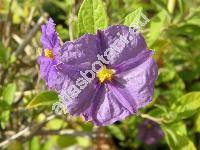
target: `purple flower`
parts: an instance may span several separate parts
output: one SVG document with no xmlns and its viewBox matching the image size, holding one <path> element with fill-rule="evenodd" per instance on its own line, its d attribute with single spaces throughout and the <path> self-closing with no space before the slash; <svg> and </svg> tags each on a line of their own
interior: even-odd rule
<svg viewBox="0 0 200 150">
<path fill-rule="evenodd" d="M 103 31 L 98 31 L 96 35 L 88 34 L 84 35 L 74 42 L 66 42 L 62 48 L 63 53 L 61 57 L 61 62 L 58 66 L 65 74 L 65 79 L 62 88 L 59 92 L 64 104 L 66 105 L 68 112 L 72 115 L 83 115 L 86 121 L 93 121 L 94 124 L 99 126 L 112 124 L 116 121 L 121 120 L 137 112 L 139 108 L 146 106 L 152 99 L 154 88 L 154 83 L 157 78 L 157 66 L 152 57 L 153 53 L 152 51 L 148 50 L 146 43 L 143 37 L 128 27 L 120 25 L 112 26 Z"/>
<path fill-rule="evenodd" d="M 43 47 L 42 49 L 42 53 L 38 60 L 38 62 L 40 65 L 40 74 L 42 79 L 45 80 L 46 83 L 49 89 L 56 90 L 58 91 L 60 89 L 63 82 L 63 77 L 62 72 L 58 72 L 57 67 L 61 54 L 60 49 L 61 51 L 61 47 L 58 35 L 55 29 L 55 25 L 52 19 L 51 18 L 47 21 L 49 22 L 45 25 L 42 25 L 41 30 L 42 28 L 41 42 Z"/>
<path fill-rule="evenodd" d="M 139 127 L 138 136 L 144 143 L 149 145 L 154 144 L 160 140 L 160 139 L 164 137 L 164 133 L 163 132 L 157 123 L 154 122 L 150 120 L 145 120 Z"/>
</svg>

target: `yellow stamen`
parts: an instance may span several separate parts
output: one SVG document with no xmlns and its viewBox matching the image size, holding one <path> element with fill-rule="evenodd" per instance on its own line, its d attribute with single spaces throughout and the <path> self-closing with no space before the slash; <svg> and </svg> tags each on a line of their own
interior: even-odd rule
<svg viewBox="0 0 200 150">
<path fill-rule="evenodd" d="M 101 83 L 102 83 L 107 80 L 110 81 L 112 80 L 113 75 L 115 72 L 115 71 L 111 69 L 107 69 L 106 66 L 103 66 L 101 70 L 98 72 L 97 71 L 97 76 L 100 82 Z"/>
<path fill-rule="evenodd" d="M 45 56 L 46 57 L 52 59 L 54 58 L 52 50 L 46 49 L 44 50 Z"/>
<path fill-rule="evenodd" d="M 149 123 L 147 126 L 148 129 L 151 129 L 152 127 L 151 123 L 150 125 Z"/>
</svg>

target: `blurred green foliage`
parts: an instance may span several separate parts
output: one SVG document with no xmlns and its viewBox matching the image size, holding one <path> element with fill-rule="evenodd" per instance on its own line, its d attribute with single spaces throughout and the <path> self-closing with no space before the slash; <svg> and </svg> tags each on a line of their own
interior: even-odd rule
<svg viewBox="0 0 200 150">
<path fill-rule="evenodd" d="M 196 0 L 189 1 L 177 0 L 93 0 L 98 8 L 95 12 L 91 5 L 92 0 L 86 0 L 81 7 L 83 1 L 73 0 L 0 0 L 0 141 L 4 141 L 10 137 L 29 127 L 28 131 L 14 140 L 9 141 L 9 145 L 5 144 L 4 149 L 17 150 L 25 149 L 36 150 L 63 149 L 67 148 L 94 149 L 134 149 L 145 150 L 154 149 L 191 150 L 200 149 L 200 43 L 200 2 Z M 80 117 L 72 117 L 64 115 L 48 118 L 52 113 L 50 104 L 57 100 L 57 94 L 50 92 L 43 92 L 47 90 L 43 81 L 39 78 L 37 60 L 39 53 L 37 49 L 41 47 L 40 42 L 40 29 L 37 28 L 36 33 L 32 35 L 34 29 L 37 25 L 39 18 L 43 17 L 43 24 L 47 19 L 47 15 L 55 20 L 57 30 L 63 41 L 76 39 L 81 35 L 89 32 L 93 33 L 98 29 L 102 29 L 114 24 L 124 24 L 129 25 L 141 11 L 151 20 L 146 26 L 142 28 L 142 33 L 145 37 L 149 48 L 155 50 L 155 59 L 159 68 L 159 76 L 156 85 L 154 99 L 149 106 L 141 110 L 142 115 L 136 116 L 132 116 L 123 121 L 119 122 L 107 127 L 95 128 L 90 122 L 86 123 Z M 146 145 L 137 138 L 138 129 L 138 125 L 144 121 L 144 117 L 159 123 L 165 134 L 165 138 L 158 143 L 152 146 Z M 27 38 L 31 34 L 31 38 L 25 46 L 18 54 L 14 53 Z M 28 104 L 34 109 L 25 109 Z M 87 20 L 86 18 L 92 18 L 93 22 Z M 89 11 L 84 7 L 90 7 Z M 99 133 L 105 135 L 99 137 Z M 101 16 L 101 20 L 97 19 Z"/>
</svg>

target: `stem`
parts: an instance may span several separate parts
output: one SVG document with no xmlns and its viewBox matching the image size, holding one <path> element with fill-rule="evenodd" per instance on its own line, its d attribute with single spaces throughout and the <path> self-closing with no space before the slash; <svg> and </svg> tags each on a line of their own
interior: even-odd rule
<svg viewBox="0 0 200 150">
<path fill-rule="evenodd" d="M 6 145 L 12 141 L 18 138 L 27 133 L 28 133 L 30 128 L 28 127 L 26 128 L 14 135 L 4 141 L 0 143 L 0 147 L 2 147 Z"/>
<path fill-rule="evenodd" d="M 173 14 L 176 3 L 176 0 L 169 0 L 168 3 L 168 7 L 167 5 L 169 13 L 172 14 Z"/>
<path fill-rule="evenodd" d="M 32 137 L 36 134 L 36 132 L 40 130 L 48 121 L 52 120 L 55 116 L 54 115 L 50 115 L 52 116 L 48 116 L 41 124 L 35 126 L 33 125 L 34 126 L 29 126 L 15 134 L 15 135 L 12 136 L 0 143 L 0 147 L 3 147 L 10 143 L 10 142 L 23 136 L 26 136 L 26 140 L 30 139 Z"/>
<path fill-rule="evenodd" d="M 11 29 L 12 23 L 12 11 L 11 6 L 12 8 L 13 2 L 15 0 L 10 0 L 9 5 L 7 17 L 5 24 L 3 28 L 4 32 L 2 41 L 3 41 L 4 47 L 8 47 L 10 42 Z"/>
<path fill-rule="evenodd" d="M 73 41 L 74 40 L 73 29 L 73 23 L 75 16 L 76 11 L 75 13 L 76 9 L 75 8 L 76 3 L 75 5 L 76 1 L 74 0 L 72 0 L 72 7 L 71 12 L 72 12 L 70 16 L 69 17 L 69 22 L 68 20 L 69 28 L 69 33 L 70 41 Z"/>
<path fill-rule="evenodd" d="M 26 37 L 24 41 L 23 41 L 21 45 L 19 45 L 19 46 L 15 52 L 14 53 L 15 55 L 19 55 L 22 51 L 23 52 L 24 49 L 35 35 L 39 29 L 42 23 L 46 20 L 47 16 L 47 14 L 43 14 L 45 15 L 41 16 L 37 22 L 37 23 L 34 27 L 29 33 Z"/>
<path fill-rule="evenodd" d="M 141 114 L 141 117 L 147 119 L 151 120 L 159 124 L 163 124 L 161 123 L 166 122 L 163 118 L 156 118 L 151 116 L 147 114 Z"/>
</svg>

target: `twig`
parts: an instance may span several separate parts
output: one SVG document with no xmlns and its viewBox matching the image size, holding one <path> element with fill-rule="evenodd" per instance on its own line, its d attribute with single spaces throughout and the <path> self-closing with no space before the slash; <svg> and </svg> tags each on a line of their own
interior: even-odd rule
<svg viewBox="0 0 200 150">
<path fill-rule="evenodd" d="M 30 127 L 26 127 L 26 128 L 14 135 L 4 141 L 0 143 L 0 147 L 2 147 L 6 145 L 12 141 L 22 136 L 23 134 L 24 136 L 27 132 L 28 134 L 28 132 L 30 129 Z"/>
<path fill-rule="evenodd" d="M 39 18 L 35 26 L 34 27 L 25 38 L 26 39 L 22 42 L 21 46 L 20 44 L 19 46 L 14 53 L 16 55 L 20 54 L 22 51 L 23 53 L 23 51 L 26 46 L 31 40 L 35 35 L 44 21 L 46 20 L 47 16 L 47 14 L 45 14 Z"/>
<path fill-rule="evenodd" d="M 8 47 L 10 42 L 10 35 L 11 31 L 12 19 L 12 12 L 11 8 L 13 3 L 13 0 L 10 0 L 9 4 L 9 8 L 7 17 L 6 21 L 4 25 L 4 32 L 2 32 L 6 34 L 3 35 L 3 43 L 5 47 Z"/>
<path fill-rule="evenodd" d="M 92 133 L 83 132 L 71 130 L 69 129 L 65 129 L 67 130 L 42 130 L 36 133 L 36 135 L 62 135 L 77 136 L 85 136 L 92 137 Z"/>
<path fill-rule="evenodd" d="M 69 17 L 69 22 L 68 20 L 69 28 L 69 33 L 70 41 L 73 41 L 74 40 L 73 29 L 73 22 L 75 18 L 75 12 L 76 14 L 75 10 L 76 12 L 75 5 L 76 1 L 74 0 L 72 2 L 72 8 L 71 12 L 72 12 L 70 16 Z"/>
<path fill-rule="evenodd" d="M 47 116 L 46 120 L 45 120 L 40 124 L 36 127 L 34 127 L 32 132 L 27 136 L 25 140 L 27 141 L 28 140 L 32 138 L 37 132 L 41 130 L 43 126 L 45 126 L 46 123 L 56 117 L 54 116 L 56 115 L 52 115 L 48 117 Z"/>
<path fill-rule="evenodd" d="M 147 114 L 141 114 L 140 116 L 143 118 L 152 120 L 153 121 L 159 124 L 166 123 L 166 122 L 167 121 L 162 118 L 156 118 L 151 116 Z"/>
<path fill-rule="evenodd" d="M 8 68 L 4 69 L 4 71 L 1 76 L 0 81 L 0 85 L 3 85 L 5 81 L 5 77 L 6 78 L 8 73 L 8 69 L 6 69 Z"/>
<path fill-rule="evenodd" d="M 32 126 L 32 124 L 21 131 L 20 131 L 14 135 L 4 141 L 0 143 L 0 147 L 3 147 L 10 143 L 10 142 L 19 138 L 22 136 L 24 136 L 29 137 L 25 139 L 27 139 L 31 138 L 34 134 L 44 126 L 48 121 L 52 120 L 55 116 L 56 115 L 52 115 L 48 117 L 47 117 L 45 121 L 44 121 L 40 124 L 36 126 Z M 33 130 L 32 132 L 30 131 Z"/>
<path fill-rule="evenodd" d="M 95 150 L 114 150 L 116 149 L 115 146 L 112 141 L 111 138 L 106 135 L 105 127 L 98 127 L 93 129 L 97 131 L 94 132 L 96 132 L 96 136 L 94 140 L 95 144 L 93 148 Z"/>
<path fill-rule="evenodd" d="M 28 18 L 28 22 L 25 29 L 25 32 L 27 32 L 30 26 L 32 20 L 34 16 L 35 8 L 36 7 L 32 7 L 30 11 L 29 17 Z"/>
<path fill-rule="evenodd" d="M 0 147 L 3 147 L 10 143 L 12 141 L 18 139 L 23 136 L 25 138 L 21 141 L 26 141 L 30 139 L 35 135 L 61 135 L 78 136 L 82 136 L 91 137 L 89 138 L 95 137 L 95 132 L 94 135 L 91 133 L 79 131 L 75 131 L 71 129 L 59 130 L 41 130 L 43 126 L 45 126 L 46 123 L 51 120 L 56 116 L 54 115 L 52 115 L 48 117 L 42 123 L 36 126 L 33 126 L 27 127 L 21 131 L 12 136 L 4 141 L 0 143 Z M 12 133 L 12 131 L 9 132 Z"/>
</svg>

